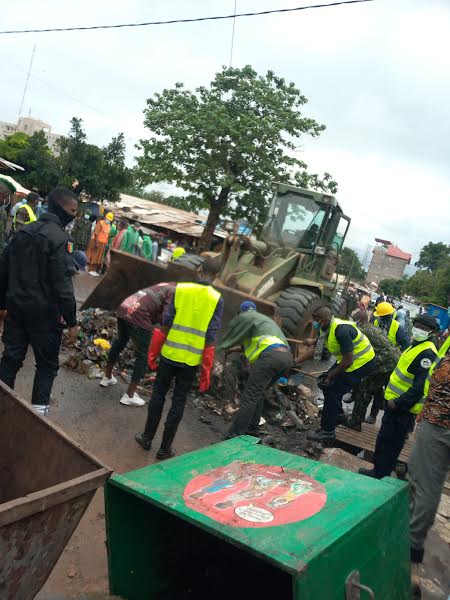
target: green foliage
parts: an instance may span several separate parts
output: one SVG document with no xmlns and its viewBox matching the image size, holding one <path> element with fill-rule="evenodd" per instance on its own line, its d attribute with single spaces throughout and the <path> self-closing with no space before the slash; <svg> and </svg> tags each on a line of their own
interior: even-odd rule
<svg viewBox="0 0 450 600">
<path fill-rule="evenodd" d="M 379 285 L 379 289 L 383 291 L 387 296 L 391 296 L 395 298 L 402 298 L 406 291 L 408 285 L 408 281 L 405 277 L 401 279 L 385 279 L 380 281 Z"/>
<path fill-rule="evenodd" d="M 62 138 L 58 141 L 59 153 L 57 160 L 60 167 L 60 175 L 63 182 L 70 187 L 75 181 L 79 181 L 77 189 L 86 193 L 92 200 L 114 202 L 118 200 L 120 193 L 128 184 L 130 180 L 129 170 L 125 167 L 125 145 L 123 133 L 113 138 L 109 145 L 103 148 L 87 143 L 87 137 L 82 125 L 82 120 L 75 117 L 71 119 L 71 127 L 68 137 Z"/>
<path fill-rule="evenodd" d="M 200 245 L 206 247 L 221 216 L 233 219 L 248 218 L 258 229 L 266 219 L 270 197 L 270 182 L 275 181 L 288 182 L 302 186 L 336 192 L 337 185 L 328 173 L 322 177 L 308 173 L 306 164 L 293 155 L 303 134 L 317 137 L 325 128 L 313 119 L 303 116 L 301 110 L 307 100 L 293 83 L 287 82 L 270 71 L 264 76 L 260 76 L 249 66 L 242 68 L 223 68 L 207 88 L 202 86 L 191 92 L 180 83 L 147 100 L 144 122 L 150 133 L 149 139 L 141 140 L 139 146 L 142 153 L 137 159 L 137 170 L 142 184 L 164 181 L 174 183 L 190 194 L 189 205 L 196 209 L 209 209 L 209 217 Z"/>
<path fill-rule="evenodd" d="M 29 137 L 27 134 L 20 132 L 16 132 L 11 135 L 6 137 L 4 140 L 0 140 L 0 156 L 5 159 L 18 164 L 19 158 L 20 153 L 25 149 L 28 143 Z"/>
<path fill-rule="evenodd" d="M 433 273 L 441 266 L 442 262 L 449 258 L 450 246 L 441 242 L 436 243 L 430 242 L 421 249 L 419 259 L 414 265 L 422 269 L 426 269 Z"/>
<path fill-rule="evenodd" d="M 337 269 L 337 273 L 348 277 L 351 279 L 358 281 L 364 281 L 366 277 L 366 272 L 365 272 L 357 254 L 355 251 L 348 247 L 344 247 L 342 251 Z"/>
<path fill-rule="evenodd" d="M 45 195 L 50 190 L 58 184 L 59 178 L 59 174 L 58 165 L 48 146 L 47 140 L 43 131 L 38 131 L 28 138 L 27 143 L 21 150 L 18 156 L 18 163 L 25 169 L 24 173 L 17 174 L 16 177 L 24 186 L 30 189 L 37 190 L 41 195 Z"/>
</svg>

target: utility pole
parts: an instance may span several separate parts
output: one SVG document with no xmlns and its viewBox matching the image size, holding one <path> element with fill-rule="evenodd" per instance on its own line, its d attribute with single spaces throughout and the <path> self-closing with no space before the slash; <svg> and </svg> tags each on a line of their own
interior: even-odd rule
<svg viewBox="0 0 450 600">
<path fill-rule="evenodd" d="M 29 65 L 28 73 L 27 74 L 24 88 L 21 102 L 19 111 L 18 120 L 20 119 L 22 112 L 25 98 L 28 87 L 30 77 L 33 63 L 36 49 L 36 44 L 34 44 Z"/>
</svg>

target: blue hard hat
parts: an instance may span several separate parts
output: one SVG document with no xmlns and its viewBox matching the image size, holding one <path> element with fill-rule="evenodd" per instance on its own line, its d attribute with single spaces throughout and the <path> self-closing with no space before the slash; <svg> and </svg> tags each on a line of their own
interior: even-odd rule
<svg viewBox="0 0 450 600">
<path fill-rule="evenodd" d="M 248 300 L 243 302 L 242 302 L 240 306 L 240 312 L 246 312 L 251 310 L 256 311 L 257 309 L 256 304 L 253 302 Z"/>
<path fill-rule="evenodd" d="M 76 265 L 79 270 L 84 271 L 85 271 L 88 263 L 88 261 L 86 253 L 80 250 L 78 250 L 74 252 L 73 258 Z"/>
</svg>

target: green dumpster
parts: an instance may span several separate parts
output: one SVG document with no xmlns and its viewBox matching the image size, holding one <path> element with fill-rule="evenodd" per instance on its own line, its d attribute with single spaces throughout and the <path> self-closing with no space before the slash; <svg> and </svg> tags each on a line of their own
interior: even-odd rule
<svg viewBox="0 0 450 600">
<path fill-rule="evenodd" d="M 106 509 L 110 592 L 127 600 L 231 600 L 245 599 L 272 600 L 320 600 L 376 598 L 380 600 L 403 600 L 409 597 L 410 584 L 407 486 L 401 481 L 389 478 L 379 481 L 258 444 L 256 437 L 244 436 L 125 474 L 113 476 L 106 484 Z"/>
</svg>

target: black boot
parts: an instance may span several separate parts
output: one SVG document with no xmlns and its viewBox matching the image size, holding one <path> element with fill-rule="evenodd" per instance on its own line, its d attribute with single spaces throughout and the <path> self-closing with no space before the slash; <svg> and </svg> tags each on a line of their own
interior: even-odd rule
<svg viewBox="0 0 450 600">
<path fill-rule="evenodd" d="M 152 440 L 145 431 L 143 433 L 139 433 L 135 435 L 135 440 L 144 450 L 149 451 L 151 448 L 151 444 Z"/>
<path fill-rule="evenodd" d="M 379 410 L 377 409 L 371 411 L 370 416 L 365 419 L 366 422 L 370 424 L 375 424 L 376 422 L 376 420 Z"/>
<path fill-rule="evenodd" d="M 166 425 L 164 430 L 162 439 L 161 446 L 156 455 L 157 460 L 163 460 L 174 457 L 176 453 L 172 448 L 172 443 L 176 434 L 179 425 L 173 426 L 168 426 Z"/>
</svg>

